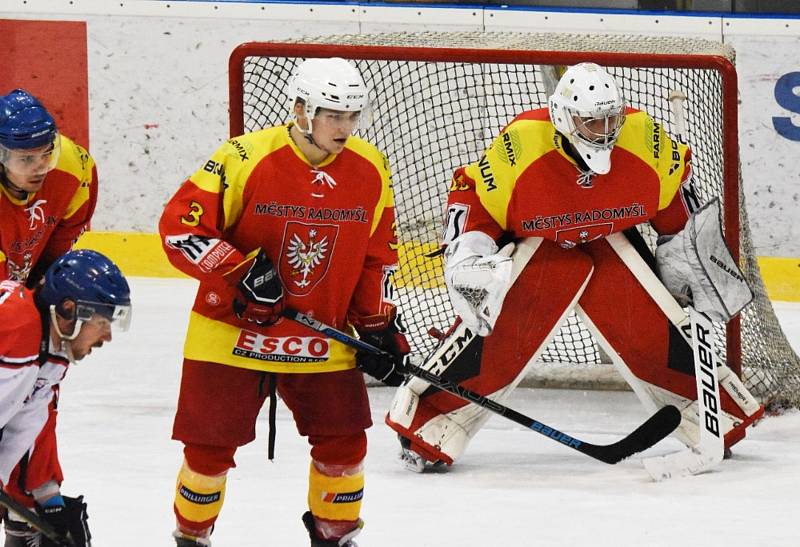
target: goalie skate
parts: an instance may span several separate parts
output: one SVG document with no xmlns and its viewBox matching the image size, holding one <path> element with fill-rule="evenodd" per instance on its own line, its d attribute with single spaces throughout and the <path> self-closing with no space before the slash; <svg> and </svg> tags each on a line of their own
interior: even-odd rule
<svg viewBox="0 0 800 547">
<path fill-rule="evenodd" d="M 410 440 L 400 435 L 397 436 L 400 442 L 400 449 L 398 456 L 401 463 L 407 470 L 417 473 L 423 473 L 426 469 L 443 466 L 444 462 L 440 460 L 435 462 L 431 462 L 416 452 L 413 448 Z"/>
</svg>

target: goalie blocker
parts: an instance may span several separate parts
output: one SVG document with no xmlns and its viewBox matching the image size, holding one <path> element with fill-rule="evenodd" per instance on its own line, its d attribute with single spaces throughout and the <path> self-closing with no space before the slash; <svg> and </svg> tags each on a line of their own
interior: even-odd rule
<svg viewBox="0 0 800 547">
<path fill-rule="evenodd" d="M 557 332 L 558 328 L 573 308 L 650 413 L 670 403 L 682 411 L 682 422 L 675 435 L 689 447 L 699 443 L 695 370 L 691 346 L 684 328 L 688 318 L 628 239 L 640 237 L 634 229 L 628 235 L 616 234 L 567 250 L 550 241 L 531 237 L 519 243 L 513 257 L 514 281 L 507 294 L 491 335 L 483 339 L 459 320 L 421 367 L 500 403 L 506 399 Z M 410 378 L 396 393 L 385 422 L 400 435 L 404 455 L 413 457 L 407 463 L 412 470 L 423 470 L 422 460 L 452 464 L 464 451 L 468 443 L 489 417 L 488 411 L 436 389 L 420 378 Z M 743 438 L 747 427 L 764 412 L 738 378 L 724 365 L 719 370 L 722 410 L 719 424 L 728 448 Z M 668 300 L 681 312 L 664 313 Z M 653 296 L 654 279 L 661 291 Z M 646 270 L 650 275 L 645 282 L 640 280 Z M 642 240 L 636 246 L 646 249 Z"/>
</svg>

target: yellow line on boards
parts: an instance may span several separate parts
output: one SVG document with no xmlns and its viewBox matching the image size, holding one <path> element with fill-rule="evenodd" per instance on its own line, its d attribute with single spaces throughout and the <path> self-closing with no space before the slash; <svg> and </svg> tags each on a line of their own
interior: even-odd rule
<svg viewBox="0 0 800 547">
<path fill-rule="evenodd" d="M 83 233 L 74 247 L 93 249 L 103 253 L 114 261 L 127 276 L 153 277 L 188 277 L 170 264 L 162 248 L 158 234 L 152 233 L 124 232 L 102 232 L 91 231 Z"/>
<path fill-rule="evenodd" d="M 126 275 L 145 277 L 188 277 L 169 263 L 163 250 L 158 235 L 153 233 L 107 232 L 90 231 L 83 234 L 76 245 L 77 248 L 89 248 L 97 250 L 109 256 L 122 270 Z M 429 243 L 410 242 L 402 244 L 399 250 L 400 262 L 403 266 L 395 275 L 395 286 L 400 287 L 443 288 L 442 273 L 442 257 L 429 258 L 425 255 L 434 250 L 435 246 Z M 800 258 L 759 257 L 758 262 L 769 297 L 774 300 L 800 302 Z"/>
</svg>

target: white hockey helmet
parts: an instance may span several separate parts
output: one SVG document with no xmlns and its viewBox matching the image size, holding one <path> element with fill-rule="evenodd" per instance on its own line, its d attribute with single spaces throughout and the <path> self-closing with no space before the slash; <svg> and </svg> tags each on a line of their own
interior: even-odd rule
<svg viewBox="0 0 800 547">
<path fill-rule="evenodd" d="M 599 65 L 592 63 L 581 63 L 566 69 L 549 100 L 550 117 L 557 131 L 566 137 L 592 171 L 599 174 L 606 174 L 610 169 L 610 155 L 624 121 L 625 102 L 614 78 Z"/>
<path fill-rule="evenodd" d="M 369 91 L 359 71 L 353 64 L 342 58 L 310 58 L 298 65 L 294 71 L 287 87 L 290 115 L 294 116 L 294 107 L 298 98 L 304 102 L 304 110 L 309 123 L 308 133 L 311 131 L 311 123 L 320 108 L 338 111 L 355 112 L 362 112 L 361 121 L 367 118 L 369 103 Z"/>
</svg>

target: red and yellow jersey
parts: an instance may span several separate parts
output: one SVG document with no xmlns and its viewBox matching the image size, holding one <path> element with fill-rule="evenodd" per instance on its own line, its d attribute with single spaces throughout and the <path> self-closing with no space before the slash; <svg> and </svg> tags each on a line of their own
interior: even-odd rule
<svg viewBox="0 0 800 547">
<path fill-rule="evenodd" d="M 647 221 L 661 234 L 672 234 L 680 231 L 697 203 L 691 188 L 691 152 L 688 147 L 671 139 L 659 124 L 644 112 L 628 108 L 625 122 L 611 154 L 611 170 L 605 175 L 582 172 L 564 149 L 564 137 L 556 133 L 546 108 L 525 112 L 518 116 L 501 132 L 478 162 L 455 170 L 450 190 L 444 244 L 448 243 L 465 231 L 480 230 L 497 239 L 505 232 L 517 237 L 541 236 L 568 248 L 621 231 Z"/>
<path fill-rule="evenodd" d="M 11 279 L 25 282 L 34 266 L 42 272 L 57 258 L 71 249 L 72 245 L 88 227 L 97 199 L 97 176 L 95 162 L 85 149 L 62 135 L 60 156 L 56 168 L 48 174 L 40 190 L 21 200 L 10 195 L 4 186 L 0 186 L 0 279 Z"/>
<path fill-rule="evenodd" d="M 348 317 L 388 316 L 393 311 L 391 278 L 397 261 L 397 243 L 394 231 L 394 205 L 388 161 L 376 148 L 359 138 L 349 137 L 344 150 L 315 167 L 310 165 L 289 135 L 290 124 L 235 137 L 222 145 L 207 162 L 186 181 L 168 203 L 160 221 L 160 231 L 168 258 L 179 269 L 201 281 L 191 315 L 184 351 L 185 358 L 265 371 L 286 372 L 316 372 L 340 370 L 354 367 L 354 350 L 286 318 L 267 328 L 243 323 L 233 314 L 229 284 L 222 276 L 256 249 L 263 248 L 277 268 L 284 290 L 285 305 L 341 329 L 348 329 Z"/>
</svg>

